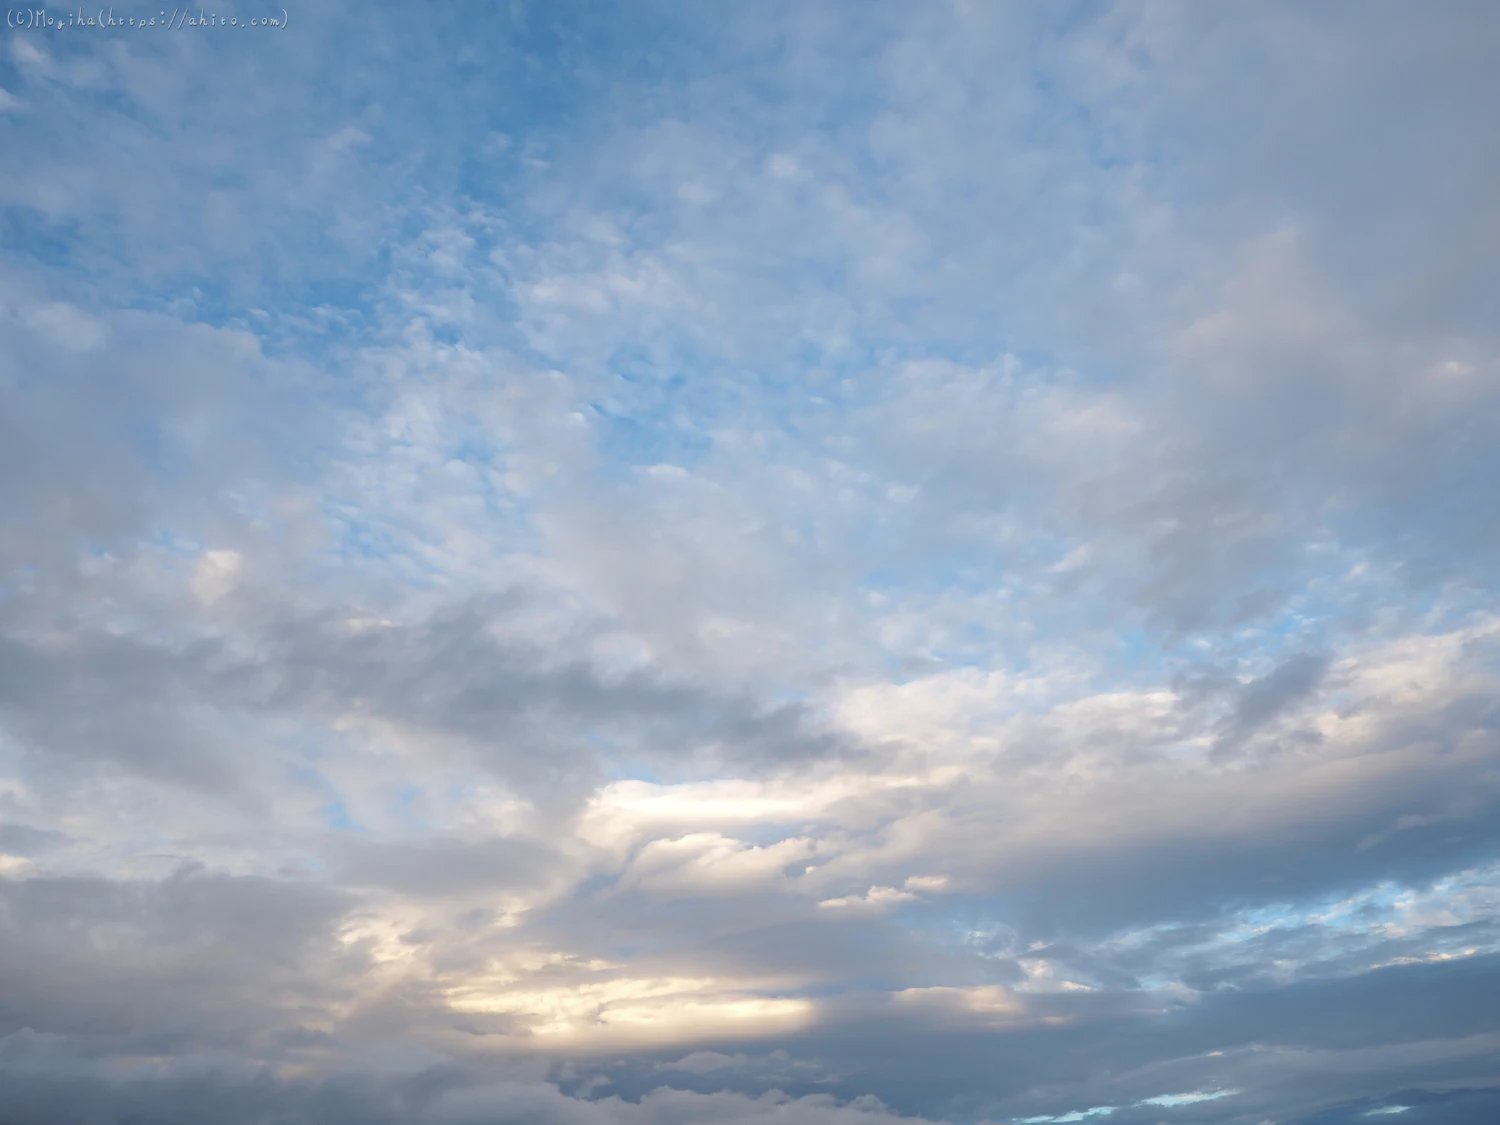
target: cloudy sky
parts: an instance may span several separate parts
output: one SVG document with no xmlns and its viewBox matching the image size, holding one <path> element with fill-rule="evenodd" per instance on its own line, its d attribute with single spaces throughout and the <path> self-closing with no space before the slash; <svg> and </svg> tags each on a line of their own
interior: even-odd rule
<svg viewBox="0 0 1500 1125">
<path fill-rule="evenodd" d="M 6 1125 L 900 1125 L 907 1122 L 1123 1125 L 1487 1125 L 1500 1117 L 1500 15 L 1494 3 L 855 2 L 319 4 L 288 9 L 138 10 L 10 16 L 0 56 L 0 1120 Z"/>
</svg>

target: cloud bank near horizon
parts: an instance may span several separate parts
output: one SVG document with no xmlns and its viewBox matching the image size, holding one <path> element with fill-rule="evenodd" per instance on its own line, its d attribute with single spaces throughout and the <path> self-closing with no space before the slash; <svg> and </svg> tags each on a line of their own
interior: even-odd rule
<svg viewBox="0 0 1500 1125">
<path fill-rule="evenodd" d="M 778 4 L 726 10 L 655 2 L 613 12 L 582 3 L 296 13 L 284 32 L 8 32 L 0 67 L 0 441 L 0 1098 L 6 1121 L 650 1125 L 1042 1122 L 1476 1125 L 1500 1109 L 1500 489 L 1498 14 L 1489 6 Z"/>
</svg>

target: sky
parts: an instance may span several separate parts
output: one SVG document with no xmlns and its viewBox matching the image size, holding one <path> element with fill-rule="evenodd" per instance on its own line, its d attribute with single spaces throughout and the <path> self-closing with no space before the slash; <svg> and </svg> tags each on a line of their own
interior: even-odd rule
<svg viewBox="0 0 1500 1125">
<path fill-rule="evenodd" d="M 866 1 L 369 3 L 9 13 L 0 60 L 0 1125 L 1456 1125 L 1500 1120 L 1500 7 L 1491 3 Z"/>
</svg>

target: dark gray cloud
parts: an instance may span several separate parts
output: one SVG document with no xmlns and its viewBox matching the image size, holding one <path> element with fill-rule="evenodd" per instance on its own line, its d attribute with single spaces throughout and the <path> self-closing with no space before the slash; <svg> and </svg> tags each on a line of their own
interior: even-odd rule
<svg viewBox="0 0 1500 1125">
<path fill-rule="evenodd" d="M 62 833 L 54 830 L 40 829 L 24 824 L 2 824 L 0 828 L 0 851 L 7 855 L 30 856 L 62 845 L 67 842 L 67 837 Z"/>
<path fill-rule="evenodd" d="M 8 981 L 2 1017 L 7 1031 L 66 1036 L 148 1054 L 178 1046 L 242 1046 L 278 1019 L 295 1023 L 297 1011 L 329 1003 L 348 985 L 338 982 L 336 964 L 347 957 L 333 940 L 332 925 L 350 906 L 350 897 L 337 889 L 250 877 L 229 877 L 186 868 L 163 880 L 111 880 L 95 877 L 8 879 L 0 890 L 0 954 Z"/>
<path fill-rule="evenodd" d="M 16 636 L 0 641 L 0 706 L 14 735 L 32 747 L 38 770 L 53 770 L 59 755 L 110 762 L 131 771 L 227 795 L 256 784 L 243 769 L 248 742 L 220 722 L 221 713 L 297 718 L 317 725 L 350 713 L 432 735 L 434 751 L 462 752 L 534 796 L 552 793 L 563 799 L 596 782 L 601 743 L 645 762 L 733 762 L 748 766 L 858 753 L 852 741 L 819 730 L 814 719 L 796 704 L 769 705 L 640 669 L 611 674 L 582 652 L 588 633 L 546 646 L 502 631 L 516 596 L 455 606 L 414 624 L 351 625 L 348 612 L 299 617 L 283 613 L 255 622 L 268 607 L 248 605 L 248 627 L 234 635 L 208 635 L 176 643 L 147 640 L 84 627 L 71 634 L 64 646 Z"/>
</svg>

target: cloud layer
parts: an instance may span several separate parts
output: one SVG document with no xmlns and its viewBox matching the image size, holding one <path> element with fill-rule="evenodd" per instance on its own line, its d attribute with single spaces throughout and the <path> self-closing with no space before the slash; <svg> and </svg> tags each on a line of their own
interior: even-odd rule
<svg viewBox="0 0 1500 1125">
<path fill-rule="evenodd" d="M 581 3 L 293 13 L 285 30 L 8 30 L 1 69 L 0 393 L 0 1118 L 8 1122 L 463 1123 L 876 1125 L 879 1121 L 1474 1125 L 1500 1113 L 1500 491 L 1496 14 L 1489 6 L 778 4 L 726 9 L 658 2 L 612 12 Z"/>
</svg>

